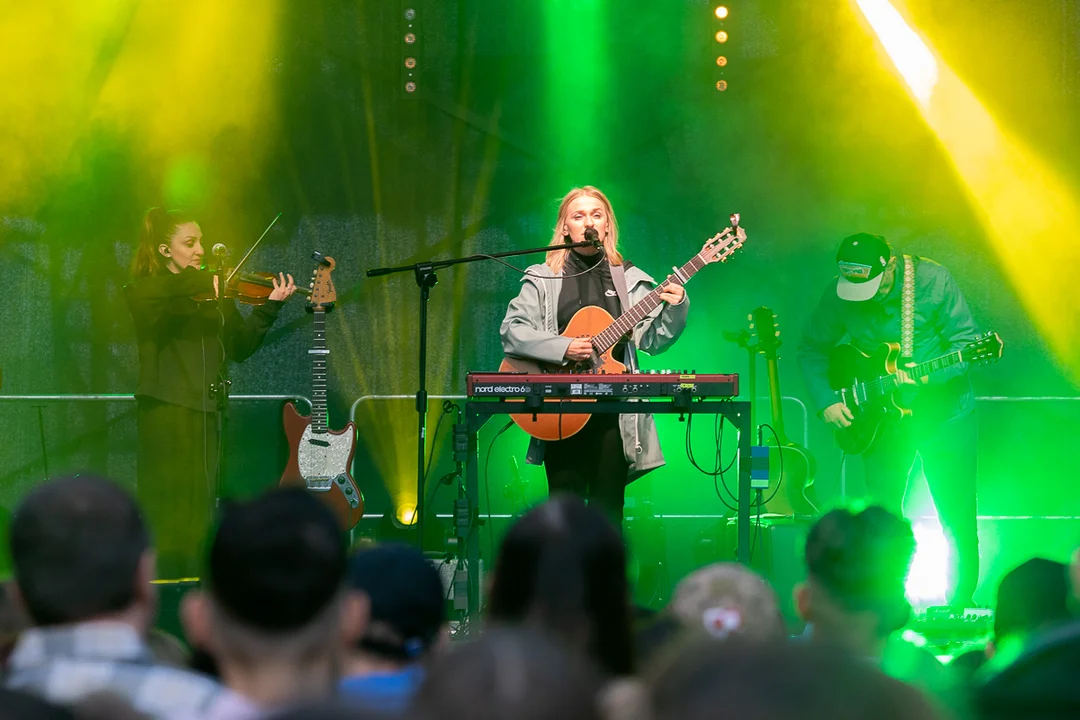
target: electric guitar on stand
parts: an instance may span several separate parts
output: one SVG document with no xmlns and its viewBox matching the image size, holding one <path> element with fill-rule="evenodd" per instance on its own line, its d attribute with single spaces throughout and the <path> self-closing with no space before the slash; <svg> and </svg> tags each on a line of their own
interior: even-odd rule
<svg viewBox="0 0 1080 720">
<path fill-rule="evenodd" d="M 364 499 L 350 472 L 356 444 L 356 426 L 350 421 L 342 431 L 329 431 L 326 395 L 328 349 L 325 340 L 325 314 L 337 299 L 331 276 L 335 261 L 316 252 L 315 257 L 319 264 L 314 274 L 310 300 L 308 306 L 313 315 L 314 339 L 309 353 L 312 358 L 312 396 L 310 417 L 301 416 L 292 402 L 286 404 L 283 411 L 284 428 L 290 447 L 290 459 L 279 484 L 283 487 L 303 487 L 314 493 L 332 509 L 343 531 L 350 531 L 364 514 Z"/>
<path fill-rule="evenodd" d="M 784 422 L 780 385 L 778 348 L 782 345 L 774 311 L 762 305 L 750 314 L 751 328 L 757 339 L 756 350 L 765 357 L 768 378 L 772 424 L 776 437 L 770 439 L 768 434 L 763 435 L 762 441 L 766 444 L 775 439 L 777 445 L 770 448 L 770 485 L 775 480 L 779 485 L 772 500 L 765 503 L 765 512 L 786 515 L 808 515 L 817 514 L 813 489 L 813 485 L 816 472 L 816 461 L 808 449 L 788 439 Z"/>
<path fill-rule="evenodd" d="M 849 344 L 841 344 L 832 350 L 829 365 L 829 381 L 839 398 L 853 414 L 854 418 L 849 427 L 836 430 L 835 434 L 838 445 L 846 454 L 862 454 L 873 444 L 884 422 L 901 420 L 911 415 L 906 394 L 917 391 L 917 387 L 902 384 L 897 374 L 900 346 L 896 343 L 883 343 L 870 355 Z M 909 377 L 917 379 L 929 376 L 933 373 L 963 362 L 980 363 L 999 359 L 1003 352 L 1003 342 L 997 333 L 989 332 L 956 351 L 905 369 Z"/>
<path fill-rule="evenodd" d="M 566 337 L 590 337 L 593 344 L 593 355 L 589 360 L 563 365 L 548 365 L 526 359 L 507 356 L 498 369 L 503 372 L 542 373 L 581 373 L 620 374 L 626 372 L 626 366 L 611 355 L 614 347 L 663 302 L 660 297 L 663 287 L 670 283 L 685 285 L 696 273 L 709 264 L 725 261 L 746 242 L 746 233 L 738 224 L 740 215 L 732 214 L 731 226 L 709 239 L 693 258 L 659 283 L 653 291 L 630 308 L 625 308 L 617 320 L 599 306 L 586 306 L 576 312 L 562 335 Z M 575 414 L 546 413 L 542 414 L 511 414 L 511 419 L 526 432 L 541 440 L 562 440 L 579 432 L 591 418 L 590 414 Z"/>
</svg>

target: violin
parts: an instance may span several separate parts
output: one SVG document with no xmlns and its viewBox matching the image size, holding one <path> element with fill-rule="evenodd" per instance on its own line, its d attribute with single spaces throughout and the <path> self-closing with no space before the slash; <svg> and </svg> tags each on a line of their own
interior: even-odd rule
<svg viewBox="0 0 1080 720">
<path fill-rule="evenodd" d="M 248 272 L 244 271 L 234 272 L 231 268 L 225 271 L 229 277 L 225 297 L 234 299 L 239 302 L 250 305 L 256 306 L 265 304 L 274 288 L 273 280 L 278 278 L 277 273 L 263 272 Z M 213 292 L 193 296 L 195 300 L 201 302 L 214 301 L 218 299 Z M 297 286 L 295 293 L 310 297 L 311 293 L 310 289 Z"/>
</svg>

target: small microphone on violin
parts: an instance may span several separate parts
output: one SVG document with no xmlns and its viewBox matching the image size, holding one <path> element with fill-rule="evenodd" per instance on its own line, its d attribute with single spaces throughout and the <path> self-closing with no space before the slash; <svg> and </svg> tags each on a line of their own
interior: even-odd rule
<svg viewBox="0 0 1080 720">
<path fill-rule="evenodd" d="M 225 258 L 228 254 L 228 250 L 226 246 L 222 243 L 216 243 L 212 248 L 212 255 L 217 258 Z"/>
<path fill-rule="evenodd" d="M 593 244 L 593 246 L 599 249 L 603 248 L 602 242 L 600 240 L 596 229 L 592 227 L 586 228 L 584 233 L 585 241 Z"/>
</svg>

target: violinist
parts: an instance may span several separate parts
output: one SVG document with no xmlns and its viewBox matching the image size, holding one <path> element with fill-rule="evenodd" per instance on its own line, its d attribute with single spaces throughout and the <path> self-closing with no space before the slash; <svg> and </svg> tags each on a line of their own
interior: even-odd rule
<svg viewBox="0 0 1080 720">
<path fill-rule="evenodd" d="M 296 291 L 292 276 L 278 275 L 264 301 L 245 318 L 231 299 L 223 304 L 216 300 L 218 277 L 203 268 L 202 230 L 193 217 L 180 211 L 152 208 L 145 214 L 132 267 L 133 280 L 124 289 L 136 332 L 140 367 L 137 393 L 137 496 L 155 536 L 160 578 L 190 577 L 198 573 L 199 549 L 208 528 L 216 489 L 218 445 L 217 401 L 209 388 L 217 381 L 224 357 L 240 363 L 256 352 L 276 318 L 284 301 Z"/>
</svg>

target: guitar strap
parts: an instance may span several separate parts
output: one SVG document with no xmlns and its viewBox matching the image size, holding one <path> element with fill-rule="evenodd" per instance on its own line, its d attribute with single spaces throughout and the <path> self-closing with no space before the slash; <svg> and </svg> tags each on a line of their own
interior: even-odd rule
<svg viewBox="0 0 1080 720">
<path fill-rule="evenodd" d="M 623 264 L 616 265 L 608 263 L 613 284 L 618 295 L 623 314 L 631 307 L 628 294 L 628 291 Z M 630 370 L 636 370 L 636 359 L 632 350 L 626 354 L 629 361 Z"/>
<path fill-rule="evenodd" d="M 903 254 L 904 268 L 901 303 L 901 335 L 900 354 L 905 363 L 913 358 L 914 344 L 914 308 L 915 304 L 914 289 L 914 265 L 910 256 Z"/>
</svg>

